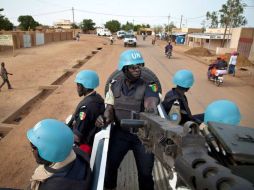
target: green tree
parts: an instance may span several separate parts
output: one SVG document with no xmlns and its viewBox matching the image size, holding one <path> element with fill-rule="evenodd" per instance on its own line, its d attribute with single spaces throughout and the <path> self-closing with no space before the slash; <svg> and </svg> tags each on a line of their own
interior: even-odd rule
<svg viewBox="0 0 254 190">
<path fill-rule="evenodd" d="M 225 41 L 225 37 L 228 27 L 237 27 L 242 26 L 247 24 L 247 21 L 245 17 L 243 16 L 244 8 L 247 5 L 238 0 L 227 0 L 226 4 L 223 4 L 221 9 L 219 11 L 221 15 L 220 16 L 220 22 L 222 27 L 225 27 L 224 35 L 223 36 L 223 40 L 221 46 L 224 47 Z"/>
<path fill-rule="evenodd" d="M 5 18 L 1 13 L 0 15 L 0 30 L 12 30 L 14 25 L 10 22 L 8 18 Z M 1 12 L 5 9 L 3 9 L 1 7 L 0 12 Z"/>
<path fill-rule="evenodd" d="M 209 23 L 209 28 L 218 28 L 219 21 L 218 20 L 218 16 L 217 12 L 213 11 L 214 12 L 209 12 L 209 10 L 206 14 L 206 19 L 210 24 Z"/>
<path fill-rule="evenodd" d="M 94 30 L 95 28 L 95 24 L 92 19 L 84 19 L 81 23 L 81 25 L 80 26 L 83 31 L 86 32 L 89 30 Z"/>
<path fill-rule="evenodd" d="M 162 32 L 163 30 L 163 26 L 161 25 L 156 25 L 158 26 L 154 26 L 154 31 L 156 34 Z"/>
<path fill-rule="evenodd" d="M 20 22 L 19 27 L 23 30 L 27 30 L 32 29 L 34 30 L 37 26 L 41 26 L 40 25 L 37 21 L 34 20 L 32 16 L 28 15 L 22 15 L 24 16 L 19 16 L 18 18 L 18 22 Z"/>
<path fill-rule="evenodd" d="M 222 6 L 218 13 L 214 12 L 207 12 L 206 16 L 208 21 L 209 19 L 211 22 L 210 27 L 215 28 L 213 27 L 218 27 L 218 23 L 220 23 L 221 27 L 225 27 L 225 29 L 221 46 L 224 47 L 225 42 L 225 38 L 226 32 L 227 31 L 229 27 L 237 27 L 242 26 L 247 24 L 247 21 L 245 17 L 243 16 L 244 8 L 246 5 L 246 4 L 241 2 L 241 0 L 226 0 L 228 1 L 224 4 Z"/>
<path fill-rule="evenodd" d="M 133 30 L 134 28 L 133 23 L 131 23 L 127 21 L 126 24 L 122 25 L 122 29 L 126 31 Z"/>
<path fill-rule="evenodd" d="M 139 30 L 142 26 L 138 24 L 139 25 L 134 25 L 134 31 L 139 31 Z"/>
<path fill-rule="evenodd" d="M 110 33 L 114 33 L 120 30 L 121 26 L 121 23 L 119 21 L 115 20 L 113 20 L 106 22 L 105 27 L 106 28 L 107 28 L 112 32 Z"/>
<path fill-rule="evenodd" d="M 78 29 L 79 27 L 76 23 L 72 23 L 71 26 L 72 29 Z"/>
<path fill-rule="evenodd" d="M 170 22 L 169 25 L 164 25 L 165 31 L 168 32 L 172 32 L 172 28 L 176 28 L 176 25 L 175 27 L 174 22 Z"/>
</svg>

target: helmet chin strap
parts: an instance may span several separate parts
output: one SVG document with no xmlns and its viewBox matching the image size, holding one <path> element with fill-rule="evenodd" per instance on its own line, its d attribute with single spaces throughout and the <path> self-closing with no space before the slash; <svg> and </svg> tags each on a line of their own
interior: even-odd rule
<svg viewBox="0 0 254 190">
<path fill-rule="evenodd" d="M 41 157 L 37 151 L 37 156 L 36 154 L 35 159 L 37 163 L 37 164 L 41 164 L 47 166 L 51 165 L 53 163 L 51 162 L 50 162 L 42 158 Z"/>
</svg>

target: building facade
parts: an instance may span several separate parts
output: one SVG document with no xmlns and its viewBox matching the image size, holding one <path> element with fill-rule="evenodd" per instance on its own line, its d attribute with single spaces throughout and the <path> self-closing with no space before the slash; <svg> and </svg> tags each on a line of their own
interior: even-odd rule
<svg viewBox="0 0 254 190">
<path fill-rule="evenodd" d="M 206 48 L 210 50 L 213 50 L 217 53 L 215 54 L 231 53 L 232 51 L 236 51 L 248 58 L 250 59 L 248 60 L 254 61 L 254 28 L 244 28 L 240 27 L 242 28 L 235 28 L 229 29 L 226 31 L 224 43 L 224 47 L 222 47 L 222 43 L 225 29 L 224 28 L 208 29 L 203 33 L 196 33 L 188 34 L 185 44 L 192 47 L 201 47 L 199 46 Z"/>
</svg>

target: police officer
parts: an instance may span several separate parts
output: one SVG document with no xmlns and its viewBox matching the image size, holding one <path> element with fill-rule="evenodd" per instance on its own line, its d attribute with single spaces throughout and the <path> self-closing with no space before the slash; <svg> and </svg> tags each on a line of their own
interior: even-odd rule
<svg viewBox="0 0 254 190">
<path fill-rule="evenodd" d="M 140 112 L 147 112 L 156 113 L 159 100 L 158 94 L 152 90 L 144 80 L 140 78 L 141 74 L 141 69 L 144 65 L 144 60 L 140 52 L 136 50 L 126 50 L 121 54 L 118 66 L 118 70 L 121 70 L 124 74 L 122 79 L 112 82 L 108 92 L 106 95 L 105 102 L 107 104 L 104 116 L 97 119 L 97 126 L 106 125 L 114 121 L 116 123 L 112 127 L 107 163 L 107 167 L 105 177 L 105 188 L 110 189 L 116 188 L 117 184 L 117 171 L 124 157 L 130 149 L 133 151 L 136 162 L 138 172 L 139 190 L 154 190 L 154 183 L 152 175 L 152 171 L 154 162 L 154 155 L 146 151 L 144 146 L 132 129 L 127 129 L 121 128 L 120 123 L 121 119 L 131 119 L 131 111 Z"/>
<path fill-rule="evenodd" d="M 83 100 L 78 104 L 70 122 L 68 124 L 73 130 L 75 138 L 75 144 L 81 147 L 81 149 L 90 154 L 91 153 L 94 137 L 95 135 L 100 129 L 95 126 L 95 122 L 97 117 L 104 112 L 105 108 L 104 101 L 102 97 L 94 90 L 99 84 L 99 78 L 96 72 L 91 70 L 81 70 L 76 76 L 75 81 L 77 85 L 77 90 L 79 97 L 84 96 Z"/>
<path fill-rule="evenodd" d="M 78 190 L 88 190 L 90 185 L 91 177 L 91 172 L 89 162 L 89 156 L 79 149 L 75 147 L 73 149 L 74 138 L 73 133 L 68 126 L 61 122 L 57 120 L 53 119 L 44 119 L 37 123 L 34 127 L 27 131 L 27 137 L 30 142 L 31 147 L 36 161 L 39 165 L 36 169 L 31 179 L 31 183 L 28 189 L 35 190 L 69 190 L 73 189 Z"/>
<path fill-rule="evenodd" d="M 217 100 L 208 105 L 205 111 L 204 119 L 204 123 L 207 124 L 207 122 L 215 122 L 232 125 L 237 125 L 239 124 L 241 119 L 241 115 L 238 107 L 234 102 L 227 100 Z"/>
<path fill-rule="evenodd" d="M 208 105 L 205 111 L 204 117 L 204 121 L 199 127 L 201 131 L 206 138 L 208 142 L 210 149 L 212 149 L 218 152 L 222 152 L 222 154 L 226 155 L 225 151 L 223 150 L 221 146 L 219 146 L 217 142 L 210 133 L 207 126 L 208 122 L 215 122 L 235 126 L 239 124 L 241 119 L 241 115 L 238 107 L 234 102 L 227 100 L 217 100 Z"/>
<path fill-rule="evenodd" d="M 163 101 L 162 104 L 166 112 L 169 116 L 169 120 L 177 124 L 183 124 L 188 121 L 195 121 L 199 123 L 199 124 L 202 123 L 203 119 L 203 114 L 199 114 L 194 116 L 192 115 L 189 107 L 187 98 L 185 94 L 192 86 L 194 82 L 194 77 L 191 71 L 187 70 L 180 70 L 175 73 L 175 74 L 173 78 L 173 82 L 176 86 L 176 87 L 167 92 Z"/>
</svg>

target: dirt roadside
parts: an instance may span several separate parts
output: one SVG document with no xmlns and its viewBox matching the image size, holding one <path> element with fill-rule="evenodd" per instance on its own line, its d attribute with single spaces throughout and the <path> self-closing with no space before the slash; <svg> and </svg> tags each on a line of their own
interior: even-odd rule
<svg viewBox="0 0 254 190">
<path fill-rule="evenodd" d="M 18 50 L 16 57 L 10 57 L 8 52 L 0 55 L 0 59 L 6 63 L 6 67 L 8 71 L 14 74 L 10 79 L 14 89 L 10 91 L 4 86 L 0 94 L 0 105 L 1 109 L 0 116 L 1 120 L 0 127 L 14 127 L 0 142 L 0 187 L 25 188 L 29 182 L 29 179 L 36 165 L 26 138 L 26 133 L 27 129 L 31 128 L 35 123 L 44 118 L 55 118 L 64 120 L 67 115 L 72 113 L 75 107 L 80 100 L 76 93 L 76 87 L 74 81 L 75 74 L 86 65 L 86 68 L 94 69 L 99 68 L 98 64 L 104 64 L 98 61 L 94 64 L 89 66 L 89 60 L 93 58 L 92 52 L 98 48 L 107 49 L 107 40 L 104 38 L 97 38 L 87 35 L 82 37 L 80 42 L 72 41 L 61 42 L 35 48 Z M 74 72 L 63 80 L 52 89 L 47 91 L 46 95 L 38 96 L 35 102 L 40 102 L 35 104 L 32 101 L 29 109 L 25 108 L 23 118 L 17 122 L 10 121 L 3 123 L 4 119 L 10 115 L 41 91 L 40 86 L 49 86 L 66 72 L 66 69 Z M 90 57 L 82 67 L 78 68 L 72 68 L 77 66 L 77 60 L 83 60 L 88 56 Z M 101 56 L 100 60 L 103 60 Z"/>
</svg>

